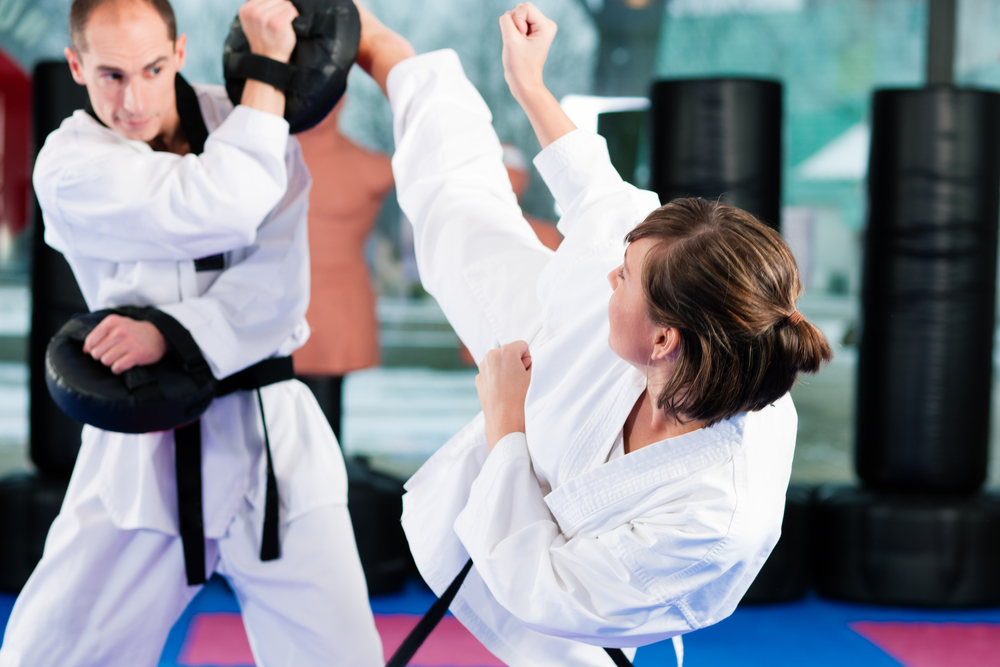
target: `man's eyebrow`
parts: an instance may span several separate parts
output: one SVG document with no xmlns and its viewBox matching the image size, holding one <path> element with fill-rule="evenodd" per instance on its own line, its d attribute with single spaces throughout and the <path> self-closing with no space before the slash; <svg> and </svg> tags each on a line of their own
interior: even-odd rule
<svg viewBox="0 0 1000 667">
<path fill-rule="evenodd" d="M 96 69 L 106 73 L 124 73 L 121 69 L 113 66 L 99 65 Z M 166 56 L 160 56 L 155 60 L 148 64 L 143 66 L 143 70 L 145 70 L 155 66 L 168 59 Z"/>
</svg>

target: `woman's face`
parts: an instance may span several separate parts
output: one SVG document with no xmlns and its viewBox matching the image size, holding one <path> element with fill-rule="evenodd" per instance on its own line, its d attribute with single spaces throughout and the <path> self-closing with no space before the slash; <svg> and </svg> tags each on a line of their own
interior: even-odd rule
<svg viewBox="0 0 1000 667">
<path fill-rule="evenodd" d="M 649 362 L 657 328 L 649 318 L 646 310 L 644 289 L 641 280 L 641 272 L 644 259 L 649 250 L 658 242 L 654 239 L 646 237 L 635 240 L 626 249 L 623 264 L 608 274 L 609 283 L 614 291 L 609 302 L 609 313 L 610 327 L 609 344 L 613 351 L 624 360 L 639 368 L 645 368 Z"/>
</svg>

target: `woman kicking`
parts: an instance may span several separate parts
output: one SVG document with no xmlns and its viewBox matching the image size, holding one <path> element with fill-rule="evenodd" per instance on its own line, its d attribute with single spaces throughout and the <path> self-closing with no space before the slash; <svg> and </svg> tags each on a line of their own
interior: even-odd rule
<svg viewBox="0 0 1000 667">
<path fill-rule="evenodd" d="M 575 128 L 542 83 L 542 68 L 557 27 L 529 3 L 501 16 L 505 79 L 533 125 L 543 149 L 534 162 L 565 213 L 558 227 L 566 239 L 555 253 L 542 246 L 517 207 L 488 110 L 450 49 L 414 57 L 406 42 L 364 12 L 365 38 L 381 42 L 374 58 L 361 64 L 383 85 L 393 109 L 396 150 L 393 165 L 400 205 L 413 224 L 420 277 L 480 366 L 477 386 L 484 411 L 440 449 L 408 482 L 402 520 L 421 575 L 439 595 L 471 556 L 474 566 L 450 609 L 489 649 L 508 665 L 611 665 L 601 647 L 636 647 L 717 623 L 732 612 L 778 540 L 796 433 L 797 416 L 788 393 L 799 372 L 815 372 L 831 354 L 824 337 L 795 310 L 801 287 L 791 253 L 779 235 L 740 209 L 699 199 L 682 199 L 661 206 L 656 196 L 623 182 L 611 165 L 603 138 Z"/>
</svg>

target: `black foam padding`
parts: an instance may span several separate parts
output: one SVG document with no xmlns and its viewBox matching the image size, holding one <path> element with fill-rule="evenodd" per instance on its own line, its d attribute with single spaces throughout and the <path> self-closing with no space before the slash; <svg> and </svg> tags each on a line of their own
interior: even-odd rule
<svg viewBox="0 0 1000 667">
<path fill-rule="evenodd" d="M 880 90 L 874 95 L 862 304 L 862 325 L 857 376 L 856 461 L 858 475 L 868 486 L 885 490 L 967 492 L 980 487 L 987 475 L 998 221 L 1000 213 L 1000 93 L 940 87 L 918 90 Z"/>
<path fill-rule="evenodd" d="M 782 85 L 775 81 L 753 79 L 722 78 L 718 79 L 666 80 L 654 82 L 651 91 L 651 184 L 663 204 L 679 197 L 701 197 L 724 202 L 749 212 L 776 229 L 780 227 L 782 139 Z"/>
<path fill-rule="evenodd" d="M 643 157 L 643 146 L 647 141 L 648 111 L 621 111 L 619 112 L 607 112 L 598 114 L 598 133 L 605 138 L 611 162 L 623 180 L 640 187 L 646 187 L 645 183 L 638 183 L 637 170 Z"/>
<path fill-rule="evenodd" d="M 399 591 L 415 568 L 401 524 L 403 485 L 400 480 L 372 469 L 363 459 L 351 458 L 345 460 L 348 478 L 348 505 L 359 555 L 365 575 L 370 595 L 380 595 Z"/>
<path fill-rule="evenodd" d="M 310 129 L 326 117 L 346 90 L 348 74 L 357 56 L 361 30 L 359 13 L 352 0 L 291 0 L 300 14 L 292 23 L 297 39 L 297 44 L 290 58 L 291 80 L 286 89 L 285 117 L 293 134 Z M 227 92 L 233 104 L 240 104 L 246 77 L 238 74 L 251 64 L 244 62 L 243 54 L 250 54 L 250 47 L 238 18 L 233 21 L 224 49 L 223 64 Z"/>
<path fill-rule="evenodd" d="M 818 591 L 824 596 L 862 603 L 940 607 L 994 606 L 1000 603 L 1000 497 L 992 493 L 964 496 L 882 494 L 854 487 L 832 486 L 819 489 L 816 506 L 816 553 L 815 574 Z"/>
<path fill-rule="evenodd" d="M 50 395 L 59 408 L 74 420 L 108 431 L 124 433 L 142 433 L 171 430 L 194 421 L 208 408 L 215 396 L 217 383 L 189 333 L 171 317 L 154 308 L 123 307 L 75 316 L 68 321 L 50 341 L 46 355 L 45 376 Z M 83 351 L 84 339 L 109 314 L 117 314 L 134 319 L 149 321 L 156 325 L 168 344 L 168 351 L 157 363 L 132 368 L 118 375 L 102 363 Z"/>
<path fill-rule="evenodd" d="M 41 211 L 36 202 L 32 246 L 32 315 L 29 339 L 30 405 L 30 453 L 32 461 L 43 472 L 68 476 L 74 465 L 80 445 L 81 425 L 68 417 L 53 403 L 46 388 L 44 368 L 45 351 L 50 339 L 69 318 L 88 309 L 71 269 L 62 255 L 44 243 Z M 33 76 L 33 122 L 36 152 L 43 145 L 45 138 L 76 110 L 84 108 L 87 102 L 86 88 L 75 83 L 65 60 L 37 63 Z"/>
<path fill-rule="evenodd" d="M 803 485 L 790 485 L 786 494 L 786 502 L 780 538 L 758 575 L 742 599 L 740 604 L 763 604 L 793 601 L 802 598 L 806 593 L 811 582 L 811 541 L 812 535 L 814 487 Z"/>
<path fill-rule="evenodd" d="M 47 533 L 61 506 L 68 485 L 64 479 L 47 477 L 32 473 L 23 473 L 0 479 L 0 546 L 0 590 L 18 594 L 41 558 Z"/>
</svg>

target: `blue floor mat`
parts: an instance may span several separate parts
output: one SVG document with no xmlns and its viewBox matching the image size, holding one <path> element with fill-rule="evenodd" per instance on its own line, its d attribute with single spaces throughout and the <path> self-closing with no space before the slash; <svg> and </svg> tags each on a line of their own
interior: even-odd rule
<svg viewBox="0 0 1000 667">
<path fill-rule="evenodd" d="M 869 606 L 828 601 L 812 594 L 804 600 L 788 604 L 741 607 L 729 618 L 716 625 L 685 636 L 685 667 L 692 667 L 835 667 L 898 667 L 902 664 L 848 627 L 850 623 L 858 621 L 883 621 L 954 623 L 1000 623 L 1000 609 L 952 610 L 935 610 Z M 198 613 L 238 612 L 238 604 L 224 580 L 215 576 L 189 606 L 171 632 L 164 648 L 159 667 L 175 667 L 191 619 Z M 419 579 L 412 579 L 400 593 L 372 598 L 371 605 L 376 614 L 422 614 L 436 599 Z M 635 662 L 636 667 L 670 667 L 675 664 L 672 645 L 669 641 L 639 649 Z M 0 594 L 0 624 L 5 625 L 14 601 L 14 596 Z"/>
</svg>

